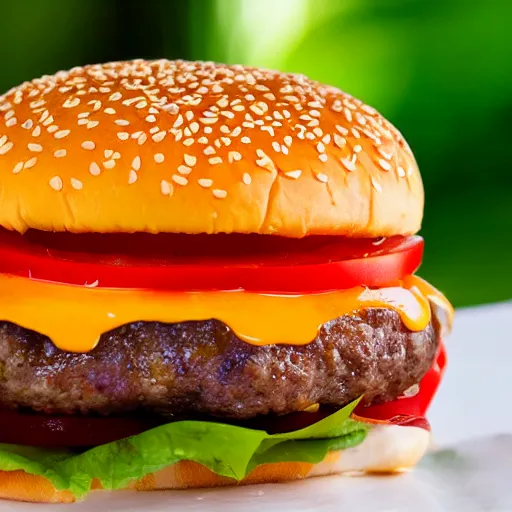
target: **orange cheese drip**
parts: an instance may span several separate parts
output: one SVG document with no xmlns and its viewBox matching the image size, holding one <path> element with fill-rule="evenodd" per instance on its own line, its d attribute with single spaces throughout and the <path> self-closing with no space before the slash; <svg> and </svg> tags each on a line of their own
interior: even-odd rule
<svg viewBox="0 0 512 512">
<path fill-rule="evenodd" d="M 430 307 L 418 278 L 412 276 L 400 286 L 372 290 L 361 287 L 319 294 L 286 296 L 257 294 L 239 291 L 225 292 L 176 292 L 90 288 L 56 284 L 0 274 L 0 318 L 46 335 L 62 350 L 73 352 L 88 352 L 96 346 L 102 334 L 120 326 L 137 321 L 155 321 L 169 323 L 215 319 L 225 322 L 242 340 L 254 345 L 283 344 L 302 345 L 314 340 L 321 325 L 333 319 L 369 307 L 389 308 L 399 313 L 405 325 L 413 331 L 423 330 L 430 321 Z"/>
<path fill-rule="evenodd" d="M 442 293 L 426 281 L 419 277 L 412 275 L 405 278 L 402 283 L 404 287 L 417 290 L 430 301 L 439 319 L 448 333 L 450 332 L 453 324 L 454 314 L 454 308 Z"/>
</svg>

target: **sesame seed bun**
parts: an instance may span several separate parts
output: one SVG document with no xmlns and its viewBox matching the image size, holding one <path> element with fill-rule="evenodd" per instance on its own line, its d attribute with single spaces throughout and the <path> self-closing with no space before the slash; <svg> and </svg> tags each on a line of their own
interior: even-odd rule
<svg viewBox="0 0 512 512">
<path fill-rule="evenodd" d="M 282 463 L 266 464 L 258 467 L 241 482 L 217 475 L 198 463 L 187 461 L 180 462 L 132 483 L 128 488 L 137 491 L 201 488 L 290 481 L 319 476 L 338 474 L 369 473 L 396 473 L 412 468 L 421 459 L 430 444 L 430 433 L 422 428 L 391 425 L 379 425 L 370 431 L 365 441 L 359 446 L 342 451 L 331 452 L 324 461 L 318 464 L 298 463 Z M 7 499 L 43 503 L 69 503 L 75 500 L 70 492 L 56 490 L 47 479 L 18 471 L 0 473 L 0 499 Z M 92 489 L 100 490 L 101 486 L 99 482 L 93 482 Z"/>
<path fill-rule="evenodd" d="M 420 228 L 423 208 L 423 191 L 421 179 L 411 151 L 398 131 L 372 108 L 337 89 L 316 83 L 304 77 L 252 68 L 196 62 L 136 61 L 77 68 L 22 84 L 0 97 L 0 178 L 2 198 L 0 226 L 22 232 L 32 229 L 79 232 L 112 232 L 257 233 L 299 237 L 310 234 L 334 234 L 356 236 L 384 236 L 414 233 Z"/>
</svg>

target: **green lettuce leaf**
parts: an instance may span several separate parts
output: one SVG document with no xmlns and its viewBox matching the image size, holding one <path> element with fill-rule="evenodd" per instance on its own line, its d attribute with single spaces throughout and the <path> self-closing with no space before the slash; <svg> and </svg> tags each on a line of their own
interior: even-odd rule
<svg viewBox="0 0 512 512">
<path fill-rule="evenodd" d="M 202 464 L 217 474 L 239 480 L 247 476 L 258 465 L 275 462 L 299 462 L 320 463 L 329 451 L 345 449 L 363 442 L 369 426 L 349 418 L 358 401 L 355 401 L 341 410 L 306 428 L 289 433 L 270 435 L 264 431 L 211 422 L 183 421 L 167 424 L 126 439 L 100 446 L 79 454 L 64 450 L 50 450 L 14 445 L 0 444 L 0 471 L 23 470 L 28 473 L 45 477 L 59 490 L 68 490 L 80 499 L 88 493 L 93 479 L 99 479 L 105 489 L 117 489 L 125 487 L 132 481 L 182 460 L 190 460 Z"/>
</svg>

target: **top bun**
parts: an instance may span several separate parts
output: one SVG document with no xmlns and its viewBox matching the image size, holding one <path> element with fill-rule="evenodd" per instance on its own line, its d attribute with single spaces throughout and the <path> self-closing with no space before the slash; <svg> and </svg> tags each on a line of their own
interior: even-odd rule
<svg viewBox="0 0 512 512">
<path fill-rule="evenodd" d="M 365 237 L 415 233 L 420 227 L 423 209 L 423 188 L 414 157 L 400 133 L 372 108 L 335 88 L 319 84 L 302 76 L 239 66 L 229 66 L 201 62 L 137 60 L 76 68 L 22 84 L 0 98 L 0 226 L 22 232 L 28 229 L 79 232 L 255 233 L 299 237 L 311 234 L 331 234 Z"/>
</svg>

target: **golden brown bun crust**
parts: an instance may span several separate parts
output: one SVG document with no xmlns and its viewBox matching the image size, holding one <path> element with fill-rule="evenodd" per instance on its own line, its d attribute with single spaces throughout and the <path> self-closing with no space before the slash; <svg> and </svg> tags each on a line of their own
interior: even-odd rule
<svg viewBox="0 0 512 512">
<path fill-rule="evenodd" d="M 428 447 L 430 439 L 430 433 L 420 428 L 387 425 L 374 427 L 362 444 L 354 448 L 338 452 L 331 452 L 322 463 L 314 465 L 306 463 L 276 463 L 259 466 L 240 482 L 217 475 L 198 463 L 187 461 L 180 462 L 132 483 L 129 488 L 133 490 L 141 491 L 200 488 L 283 482 L 330 474 L 371 473 L 394 473 L 411 468 L 421 459 Z M 69 492 L 56 491 L 46 479 L 20 472 L 0 472 L 0 498 L 21 501 L 56 503 L 60 502 L 67 503 L 74 501 L 73 497 Z M 101 484 L 93 482 L 92 489 L 101 489 Z"/>
<path fill-rule="evenodd" d="M 138 61 L 83 67 L 25 83 L 0 98 L 0 226 L 23 232 L 29 228 L 78 232 L 112 232 L 259 233 L 298 237 L 310 234 L 335 234 L 355 236 L 383 236 L 414 233 L 420 228 L 423 209 L 423 190 L 420 176 L 411 151 L 398 131 L 373 109 L 337 89 L 297 76 L 259 69 L 194 62 Z"/>
</svg>

